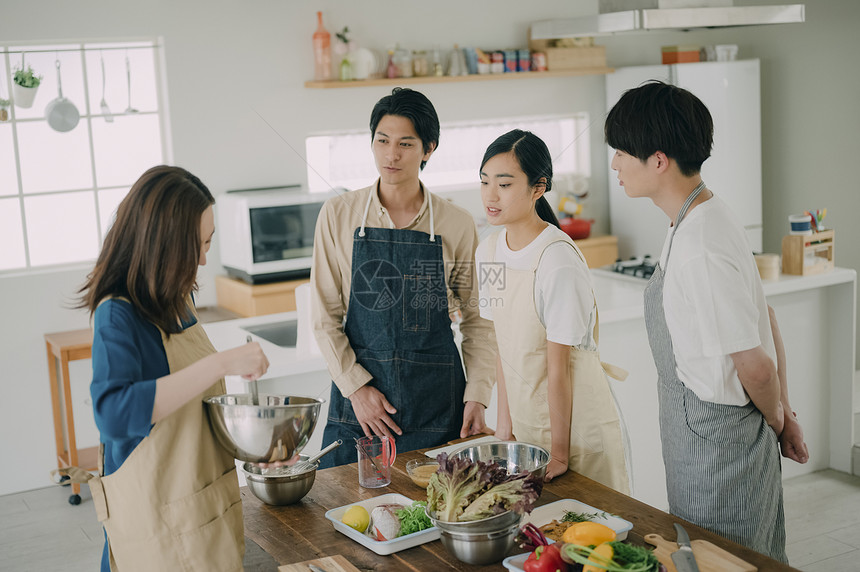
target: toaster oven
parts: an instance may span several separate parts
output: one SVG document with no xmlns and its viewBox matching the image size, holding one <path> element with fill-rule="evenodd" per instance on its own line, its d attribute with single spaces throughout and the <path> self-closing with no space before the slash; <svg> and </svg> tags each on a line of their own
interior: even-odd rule
<svg viewBox="0 0 860 572">
<path fill-rule="evenodd" d="M 216 202 L 218 242 L 221 254 L 221 262 L 228 274 L 252 284 L 303 278 L 310 276 L 315 226 L 322 204 L 332 195 L 328 193 L 310 193 L 298 186 L 230 191 L 218 197 Z"/>
</svg>

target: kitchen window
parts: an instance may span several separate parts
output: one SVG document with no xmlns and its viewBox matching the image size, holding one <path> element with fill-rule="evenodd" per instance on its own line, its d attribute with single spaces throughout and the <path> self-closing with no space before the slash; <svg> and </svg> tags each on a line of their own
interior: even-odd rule
<svg viewBox="0 0 860 572">
<path fill-rule="evenodd" d="M 432 189 L 456 188 L 473 189 L 478 187 L 480 162 L 488 145 L 500 135 L 515 128 L 532 131 L 545 141 L 553 157 L 554 177 L 559 178 L 576 175 L 590 177 L 590 152 L 587 134 L 589 126 L 588 114 L 583 112 L 564 116 L 519 117 L 475 122 L 442 123 L 440 143 L 421 175 L 422 181 Z M 324 192 L 337 187 L 352 189 L 364 188 L 378 177 L 370 145 L 370 135 L 366 130 L 356 131 L 331 132 L 312 135 L 306 139 L 309 188 L 311 192 Z"/>
<path fill-rule="evenodd" d="M 117 206 L 135 181 L 147 168 L 169 161 L 160 46 L 156 40 L 103 43 L 76 43 L 0 46 L 0 99 L 13 99 L 12 78 L 15 68 L 30 66 L 42 79 L 31 107 L 7 106 L 7 119 L 0 122 L 0 272 L 40 269 L 95 260 Z M 46 106 L 58 97 L 58 61 L 63 95 L 77 108 L 81 118 L 73 129 L 62 133 L 52 128 L 46 118 Z"/>
</svg>

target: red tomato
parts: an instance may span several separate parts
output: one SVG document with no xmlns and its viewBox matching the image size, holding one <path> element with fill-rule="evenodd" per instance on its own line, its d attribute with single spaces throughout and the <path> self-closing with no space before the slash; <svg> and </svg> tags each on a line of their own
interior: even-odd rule
<svg viewBox="0 0 860 572">
<path fill-rule="evenodd" d="M 569 569 L 568 564 L 562 560 L 558 543 L 537 547 L 524 564 L 524 572 L 567 572 Z"/>
</svg>

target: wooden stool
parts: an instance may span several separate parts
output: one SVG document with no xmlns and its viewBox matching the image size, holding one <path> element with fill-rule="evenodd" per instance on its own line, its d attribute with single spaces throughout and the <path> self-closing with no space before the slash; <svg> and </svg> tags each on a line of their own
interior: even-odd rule
<svg viewBox="0 0 860 572">
<path fill-rule="evenodd" d="M 45 334 L 54 423 L 58 468 L 76 466 L 89 471 L 98 470 L 98 446 L 78 450 L 76 445 L 69 365 L 71 361 L 91 358 L 93 332 L 90 328 L 86 329 Z M 78 505 L 81 501 L 79 484 L 73 483 L 69 504 Z"/>
</svg>

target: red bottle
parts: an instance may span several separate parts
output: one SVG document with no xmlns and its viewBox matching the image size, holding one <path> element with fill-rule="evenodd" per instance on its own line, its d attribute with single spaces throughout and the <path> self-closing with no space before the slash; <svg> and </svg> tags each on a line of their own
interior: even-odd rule
<svg viewBox="0 0 860 572">
<path fill-rule="evenodd" d="M 313 36 L 315 80 L 320 81 L 332 80 L 331 47 L 331 42 L 330 33 L 324 28 L 322 20 L 322 12 L 317 12 L 318 20 L 318 27 Z"/>
</svg>

